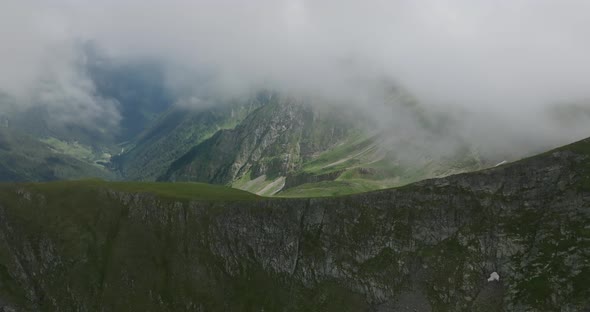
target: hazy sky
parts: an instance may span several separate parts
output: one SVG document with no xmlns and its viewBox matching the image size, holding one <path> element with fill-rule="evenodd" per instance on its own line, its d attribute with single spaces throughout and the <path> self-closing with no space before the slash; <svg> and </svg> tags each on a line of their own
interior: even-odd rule
<svg viewBox="0 0 590 312">
<path fill-rule="evenodd" d="M 121 61 L 143 59 L 157 60 L 168 68 L 168 83 L 173 87 L 191 87 L 193 73 L 206 72 L 214 77 L 211 87 L 221 93 L 236 95 L 263 86 L 291 92 L 357 100 L 359 107 L 372 108 L 364 98 L 365 87 L 381 77 L 393 79 L 414 94 L 427 107 L 443 111 L 459 110 L 468 113 L 464 127 L 479 137 L 489 136 L 491 132 L 525 141 L 532 137 L 559 143 L 590 134 L 590 128 L 585 121 L 574 125 L 550 124 L 544 113 L 548 105 L 576 102 L 587 105 L 590 94 L 590 1 L 545 0 L 445 1 L 438 0 L 404 1 L 289 0 L 123 1 L 42 1 L 4 0 L 0 5 L 0 90 L 18 99 L 21 105 L 47 105 L 55 108 L 56 116 L 118 121 L 116 103 L 97 94 L 84 69 L 84 56 L 79 49 L 83 43 L 91 42 L 110 58 Z"/>
</svg>

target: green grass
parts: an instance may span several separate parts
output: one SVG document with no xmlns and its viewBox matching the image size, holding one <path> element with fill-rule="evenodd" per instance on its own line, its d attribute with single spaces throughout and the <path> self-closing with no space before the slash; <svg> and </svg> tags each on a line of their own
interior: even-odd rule
<svg viewBox="0 0 590 312">
<path fill-rule="evenodd" d="M 82 179 L 92 177 L 111 179 L 116 178 L 115 174 L 92 162 L 84 159 L 73 157 L 29 135 L 7 129 L 0 129 L 0 175 L 3 181 L 45 181 L 71 179 Z M 75 148 L 76 153 L 85 153 L 88 151 L 82 152 L 83 148 Z"/>
<path fill-rule="evenodd" d="M 275 196 L 282 197 L 325 197 L 346 195 L 371 191 L 380 189 L 404 186 L 423 179 L 436 173 L 437 165 L 432 163 L 420 168 L 410 170 L 392 166 L 386 159 L 369 164 L 350 168 L 343 173 L 335 180 L 303 184 L 280 192 Z M 582 155 L 586 155 L 589 159 L 580 163 L 577 169 L 578 173 L 583 176 L 580 186 L 586 190 L 590 190 L 590 139 L 586 139 L 534 156 L 523 159 L 505 166 L 526 161 L 538 157 L 542 157 L 558 151 L 570 151 Z M 348 144 L 340 146 L 323 154 L 303 169 L 315 173 L 321 173 L 327 169 L 340 168 L 340 164 L 335 166 L 322 169 L 320 165 L 332 162 L 339 157 L 343 157 L 352 151 L 359 151 L 359 146 L 367 148 L 366 141 L 356 144 Z M 377 173 L 373 176 L 362 175 L 358 171 L 361 167 L 375 169 Z M 478 171 L 476 165 L 472 165 L 474 171 Z M 398 177 L 393 180 L 389 177 Z"/>
<path fill-rule="evenodd" d="M 334 181 L 325 181 L 314 183 L 309 183 L 288 189 L 277 194 L 276 197 L 321 197 L 338 196 L 371 191 L 383 188 L 383 185 L 365 180 L 348 180 L 344 181 L 336 180 Z"/>
<path fill-rule="evenodd" d="M 303 171 L 310 173 L 320 174 L 346 168 L 357 164 L 361 162 L 359 158 L 363 157 L 365 153 L 352 158 L 339 164 L 330 166 L 329 165 L 340 160 L 353 156 L 367 149 L 367 153 L 371 151 L 371 145 L 375 144 L 375 138 L 365 138 L 357 135 L 347 142 L 337 146 L 321 154 L 315 159 L 304 166 Z"/>
<path fill-rule="evenodd" d="M 150 193 L 167 199 L 190 200 L 219 201 L 254 200 L 260 198 L 256 195 L 248 192 L 219 185 L 214 185 L 202 183 L 193 183 L 189 182 L 185 183 L 155 182 L 108 182 L 100 180 L 83 180 L 79 181 L 63 181 L 44 183 L 30 183 L 24 184 L 38 190 L 46 192 L 67 190 L 76 191 L 84 189 L 107 189 L 124 192 L 135 193 Z"/>
<path fill-rule="evenodd" d="M 104 155 L 96 155 L 90 147 L 81 144 L 77 142 L 68 142 L 57 139 L 58 138 L 48 137 L 50 138 L 41 139 L 40 141 L 48 145 L 56 152 L 62 154 L 68 155 L 81 160 L 91 163 L 95 161 L 100 160 L 108 162 L 110 160 Z"/>
</svg>

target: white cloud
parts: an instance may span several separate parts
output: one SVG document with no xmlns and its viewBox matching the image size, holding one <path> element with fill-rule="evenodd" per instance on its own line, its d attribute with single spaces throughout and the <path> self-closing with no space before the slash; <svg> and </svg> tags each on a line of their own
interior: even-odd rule
<svg viewBox="0 0 590 312">
<path fill-rule="evenodd" d="M 97 95 L 93 82 L 85 72 L 85 56 L 80 49 L 80 39 L 70 30 L 73 26 L 64 12 L 43 2 L 23 2 L 4 4 L 0 8 L 0 66 L 2 70 L 0 77 L 0 91 L 9 96 L 23 109 L 39 106 L 45 107 L 53 122 L 75 124 L 83 126 L 106 128 L 116 126 L 120 120 L 116 102 Z M 6 103 L 0 103 L 1 108 Z"/>
<path fill-rule="evenodd" d="M 37 88 L 41 75 L 56 74 L 58 94 L 66 94 L 79 107 L 88 105 L 90 112 L 102 114 L 99 108 L 106 104 L 105 112 L 110 112 L 114 106 L 93 92 L 93 86 L 75 84 L 79 80 L 84 81 L 75 53 L 54 53 L 61 50 L 75 50 L 77 41 L 91 41 L 113 58 L 120 60 L 149 58 L 168 65 L 170 84 L 184 90 L 193 83 L 191 72 L 205 72 L 215 80 L 206 87 L 222 94 L 237 94 L 264 86 L 290 92 L 314 94 L 337 101 L 352 101 L 390 123 L 402 122 L 394 116 L 384 116 L 374 101 L 371 84 L 382 76 L 394 79 L 413 92 L 427 109 L 452 113 L 462 123 L 456 127 L 470 140 L 480 142 L 491 150 L 519 148 L 527 149 L 570 141 L 590 133 L 587 119 L 572 125 L 555 124 L 546 114 L 547 107 L 556 103 L 580 102 L 590 98 L 590 43 L 587 32 L 590 27 L 590 2 L 581 1 L 521 0 L 477 1 L 458 0 L 440 1 L 431 0 L 419 1 L 402 0 L 338 1 L 283 0 L 109 1 L 7 1 L 0 5 L 0 66 L 4 69 L 0 79 L 0 90 L 15 95 L 28 95 Z M 75 73 L 76 79 L 60 79 L 69 73 Z M 72 87 L 82 93 L 72 97 Z"/>
</svg>

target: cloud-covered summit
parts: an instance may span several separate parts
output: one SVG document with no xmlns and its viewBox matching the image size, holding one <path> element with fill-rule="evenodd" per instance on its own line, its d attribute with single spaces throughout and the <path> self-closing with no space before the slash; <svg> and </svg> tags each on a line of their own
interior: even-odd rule
<svg viewBox="0 0 590 312">
<path fill-rule="evenodd" d="M 44 105 L 65 121 L 73 119 L 91 124 L 97 120 L 110 120 L 115 125 L 120 119 L 117 103 L 99 93 L 87 69 L 87 58 L 82 47 L 90 43 L 117 63 L 147 60 L 161 64 L 165 69 L 165 87 L 190 99 L 192 89 L 227 96 L 236 96 L 262 87 L 330 99 L 334 102 L 352 102 L 360 109 L 380 111 L 373 101 L 371 83 L 384 77 L 396 82 L 414 94 L 426 109 L 453 112 L 463 123 L 460 128 L 475 140 L 495 144 L 499 141 L 531 142 L 555 144 L 588 135 L 590 129 L 582 121 L 575 124 L 554 123 L 546 112 L 553 106 L 574 103 L 584 106 L 590 97 L 590 42 L 587 38 L 590 27 L 590 3 L 583 1 L 520 0 L 516 1 L 399 1 L 219 0 L 181 1 L 4 1 L 0 6 L 0 92 L 9 95 L 19 106 Z"/>
</svg>

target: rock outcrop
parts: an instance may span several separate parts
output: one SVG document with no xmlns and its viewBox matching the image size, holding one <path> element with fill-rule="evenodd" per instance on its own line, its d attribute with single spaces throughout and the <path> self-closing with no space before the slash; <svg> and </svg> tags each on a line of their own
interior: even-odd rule
<svg viewBox="0 0 590 312">
<path fill-rule="evenodd" d="M 483 171 L 416 183 L 405 187 L 343 197 L 306 199 L 267 199 L 236 201 L 191 201 L 101 187 L 64 188 L 33 185 L 3 185 L 0 189 L 0 304 L 16 310 L 48 311 L 365 311 L 579 311 L 590 308 L 590 139 L 528 159 Z"/>
<path fill-rule="evenodd" d="M 219 131 L 209 139 L 196 146 L 183 156 L 171 164 L 167 173 L 161 176 L 159 180 L 184 181 L 196 181 L 220 184 L 229 184 L 245 177 L 252 179 L 265 175 L 273 179 L 298 169 L 315 154 L 323 151 L 346 138 L 354 127 L 353 123 L 339 115 L 336 119 L 329 115 L 325 116 L 301 100 L 268 93 L 267 104 L 246 117 L 244 121 L 233 129 Z"/>
</svg>

